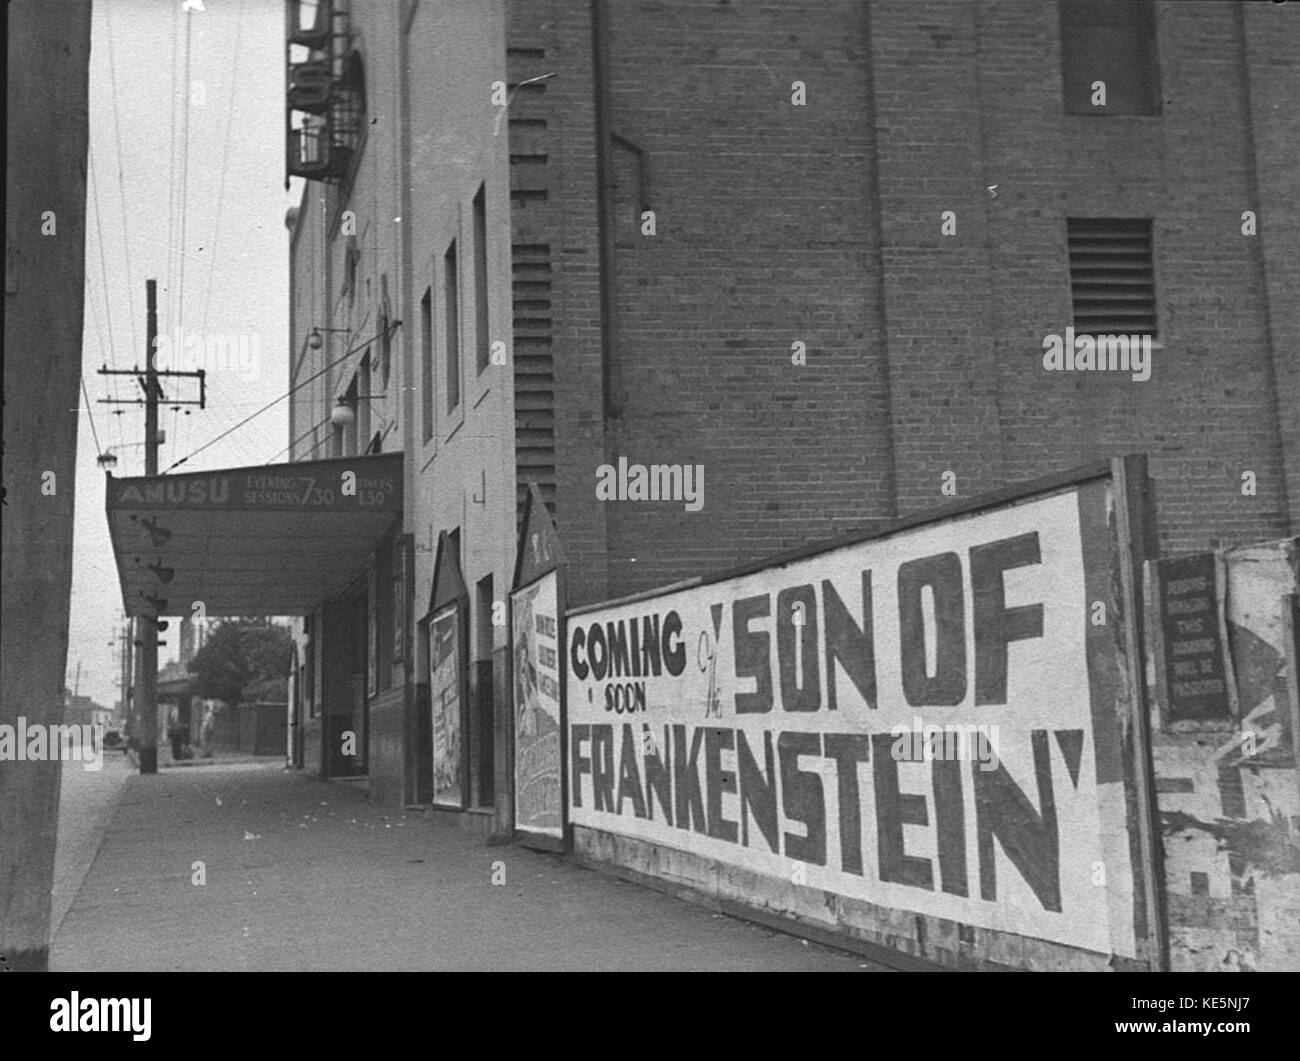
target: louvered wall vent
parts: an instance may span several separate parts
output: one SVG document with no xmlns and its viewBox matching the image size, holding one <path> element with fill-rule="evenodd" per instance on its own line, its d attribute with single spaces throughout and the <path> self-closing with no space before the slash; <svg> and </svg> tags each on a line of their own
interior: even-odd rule
<svg viewBox="0 0 1300 1061">
<path fill-rule="evenodd" d="M 550 245 L 517 243 L 513 245 L 514 366 L 516 422 L 517 514 L 521 519 L 529 482 L 537 482 L 550 514 L 555 517 L 555 415 L 554 368 L 552 356 L 551 251 Z"/>
<path fill-rule="evenodd" d="M 1157 338 L 1157 326 L 1151 221 L 1147 219 L 1067 219 L 1067 237 L 1075 332 L 1080 335 L 1141 334 Z"/>
</svg>

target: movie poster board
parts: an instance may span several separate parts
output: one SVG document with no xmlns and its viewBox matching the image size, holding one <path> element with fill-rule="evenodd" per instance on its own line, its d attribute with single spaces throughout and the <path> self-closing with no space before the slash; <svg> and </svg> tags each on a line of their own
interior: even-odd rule
<svg viewBox="0 0 1300 1061">
<path fill-rule="evenodd" d="M 691 853 L 721 865 L 895 910 L 1152 964 L 1158 961 L 1146 849 L 1151 829 L 1149 795 L 1143 788 L 1142 697 L 1122 661 L 1137 658 L 1134 596 L 1115 515 L 1128 509 L 1127 488 L 1101 473 L 1085 481 L 928 521 L 676 591 L 569 611 L 564 655 L 569 820 L 576 825 Z"/>
<path fill-rule="evenodd" d="M 529 586 L 513 593 L 511 601 L 514 674 L 515 826 L 518 831 L 559 838 L 563 838 L 563 819 L 560 708 L 560 674 L 562 647 L 559 637 L 558 585 L 560 574 L 553 570 Z"/>
<path fill-rule="evenodd" d="M 456 603 L 434 614 L 428 626 L 432 723 L 433 805 L 462 809 L 467 805 L 466 766 L 464 751 L 464 642 L 462 604 Z"/>
<path fill-rule="evenodd" d="M 565 677 L 564 638 L 565 565 L 557 534 L 537 484 L 530 484 L 521 524 L 511 602 L 511 638 L 513 686 L 512 738 L 515 837 L 520 843 L 548 850 L 565 850 L 567 841 L 563 690 Z"/>
</svg>

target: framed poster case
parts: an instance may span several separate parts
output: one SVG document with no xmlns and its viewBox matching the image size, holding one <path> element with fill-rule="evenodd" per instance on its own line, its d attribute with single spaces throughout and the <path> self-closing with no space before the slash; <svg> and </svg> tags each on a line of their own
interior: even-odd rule
<svg viewBox="0 0 1300 1061">
<path fill-rule="evenodd" d="M 519 539 L 513 590 L 510 599 L 511 655 L 513 703 L 511 737 L 515 837 L 521 844 L 549 851 L 565 851 L 568 844 L 564 688 L 566 682 L 564 605 L 565 599 L 565 566 L 554 527 L 537 485 L 531 483 Z"/>
</svg>

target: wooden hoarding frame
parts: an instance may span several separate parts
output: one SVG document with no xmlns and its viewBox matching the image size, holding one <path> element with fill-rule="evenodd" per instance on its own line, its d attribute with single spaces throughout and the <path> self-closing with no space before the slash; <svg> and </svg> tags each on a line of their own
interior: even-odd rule
<svg viewBox="0 0 1300 1061">
<path fill-rule="evenodd" d="M 1300 671 L 1300 595 L 1293 592 L 1286 596 L 1282 610 L 1283 628 L 1283 645 L 1285 654 L 1290 717 L 1292 727 L 1293 775 L 1298 788 L 1300 788 Z"/>
<path fill-rule="evenodd" d="M 1152 971 L 1170 971 L 1164 864 L 1152 746 L 1152 707 L 1148 694 L 1144 626 L 1147 615 L 1143 591 L 1145 562 L 1158 554 L 1152 485 L 1148 476 L 1146 456 L 1132 455 L 1111 460 L 1115 507 L 1115 540 L 1119 550 L 1118 571 L 1124 607 L 1122 635 L 1128 663 L 1124 671 L 1130 711 L 1127 721 L 1130 739 L 1123 750 L 1127 786 L 1137 815 L 1129 817 L 1138 834 L 1129 840 L 1138 850 L 1132 866 L 1144 899 L 1147 959 Z"/>
</svg>

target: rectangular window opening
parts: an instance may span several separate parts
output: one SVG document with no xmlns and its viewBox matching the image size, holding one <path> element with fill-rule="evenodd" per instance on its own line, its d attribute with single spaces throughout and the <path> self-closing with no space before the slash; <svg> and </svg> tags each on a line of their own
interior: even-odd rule
<svg viewBox="0 0 1300 1061">
<path fill-rule="evenodd" d="M 1062 75 L 1065 111 L 1069 114 L 1105 116 L 1155 116 L 1162 112 L 1154 5 L 1150 0 L 1059 0 Z"/>
<path fill-rule="evenodd" d="M 482 373 L 489 363 L 490 340 L 489 328 L 487 238 L 485 200 L 485 185 L 481 185 L 473 201 L 474 279 L 476 363 L 478 373 Z"/>
<path fill-rule="evenodd" d="M 446 359 L 447 413 L 454 411 L 460 402 L 460 355 L 458 274 L 457 259 L 457 240 L 452 240 L 444 259 L 444 307 Z"/>
<path fill-rule="evenodd" d="M 432 438 L 434 430 L 433 342 L 432 299 L 432 289 L 428 287 L 422 297 L 421 304 L 421 352 L 423 395 L 423 439 L 426 443 Z"/>
</svg>

